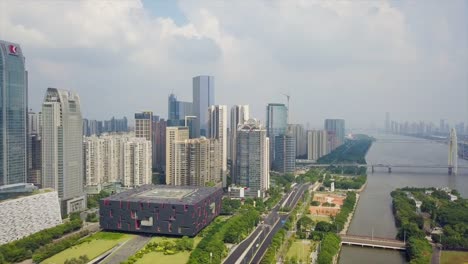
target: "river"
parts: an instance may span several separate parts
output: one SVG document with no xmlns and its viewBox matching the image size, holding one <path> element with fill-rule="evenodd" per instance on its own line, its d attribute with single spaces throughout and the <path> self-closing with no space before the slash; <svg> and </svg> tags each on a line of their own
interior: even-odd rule
<svg viewBox="0 0 468 264">
<path fill-rule="evenodd" d="M 421 169 L 393 168 L 390 174 L 385 168 L 376 169 L 374 173 L 368 172 L 368 184 L 366 188 L 361 194 L 348 234 L 369 236 L 373 233 L 375 237 L 385 237 L 394 238 L 397 232 L 391 207 L 392 202 L 390 192 L 397 188 L 408 186 L 421 187 L 443 187 L 447 186 L 453 189 L 457 189 L 463 197 L 468 197 L 468 169 L 460 169 L 457 176 L 449 176 L 446 169 Z M 447 164 L 448 156 L 448 145 L 415 138 L 392 135 L 372 135 L 377 138 L 366 156 L 366 161 L 371 164 L 387 163 L 394 164 Z M 344 264 L 371 263 L 393 264 L 406 262 L 404 253 L 397 251 L 344 246 L 341 251 L 339 263 Z M 458 166 L 468 166 L 468 161 L 459 159 Z M 417 143 L 398 143 L 399 140 L 417 141 Z"/>
</svg>

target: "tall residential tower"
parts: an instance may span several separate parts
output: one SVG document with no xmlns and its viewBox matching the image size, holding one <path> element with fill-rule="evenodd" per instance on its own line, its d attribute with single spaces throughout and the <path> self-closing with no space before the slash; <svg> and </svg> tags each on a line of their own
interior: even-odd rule
<svg viewBox="0 0 468 264">
<path fill-rule="evenodd" d="M 260 124 L 257 120 L 251 119 L 239 127 L 237 137 L 237 156 L 235 184 L 246 188 L 246 196 L 255 197 L 264 197 L 266 192 L 269 188 L 270 177 L 269 170 L 270 163 L 269 158 L 269 139 L 267 136 L 267 132 Z"/>
</svg>

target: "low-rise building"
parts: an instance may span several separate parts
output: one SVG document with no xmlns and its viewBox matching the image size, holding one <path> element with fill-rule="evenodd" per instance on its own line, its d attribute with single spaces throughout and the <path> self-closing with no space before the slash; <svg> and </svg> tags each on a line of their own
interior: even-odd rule
<svg viewBox="0 0 468 264">
<path fill-rule="evenodd" d="M 100 201 L 100 225 L 104 230 L 154 234 L 161 234 L 179 236 L 195 236 L 215 218 L 221 211 L 222 196 L 223 192 L 221 188 L 209 187 L 176 186 L 164 185 L 145 185 L 134 189 L 111 196 Z"/>
<path fill-rule="evenodd" d="M 50 189 L 43 190 L 37 190 L 23 196 L 6 200 L 0 201 L 0 245 L 8 243 L 22 238 L 45 229 L 53 227 L 62 223 L 61 212 L 58 193 Z"/>
</svg>

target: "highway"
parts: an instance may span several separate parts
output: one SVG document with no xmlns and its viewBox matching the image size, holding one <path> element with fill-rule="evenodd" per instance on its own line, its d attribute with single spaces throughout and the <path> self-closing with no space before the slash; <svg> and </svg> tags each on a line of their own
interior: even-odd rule
<svg viewBox="0 0 468 264">
<path fill-rule="evenodd" d="M 285 194 L 279 203 L 274 207 L 272 209 L 269 214 L 262 219 L 264 223 L 259 225 L 249 237 L 239 244 L 237 248 L 232 252 L 224 262 L 226 264 L 236 264 L 259 263 L 263 257 L 272 241 L 273 237 L 280 229 L 289 216 L 289 214 L 279 214 L 280 206 L 285 202 L 285 207 L 290 208 L 294 207 L 297 203 L 306 189 L 309 188 L 310 184 L 301 184 L 293 187 L 289 193 Z"/>
</svg>

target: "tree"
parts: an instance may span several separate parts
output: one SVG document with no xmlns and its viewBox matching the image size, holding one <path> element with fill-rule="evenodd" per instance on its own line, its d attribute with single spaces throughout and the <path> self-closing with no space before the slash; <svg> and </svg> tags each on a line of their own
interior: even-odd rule
<svg viewBox="0 0 468 264">
<path fill-rule="evenodd" d="M 303 232 L 311 230 L 314 224 L 313 220 L 306 216 L 302 216 L 297 222 L 296 225 L 298 230 L 302 231 Z"/>
<path fill-rule="evenodd" d="M 320 221 L 316 224 L 315 231 L 328 232 L 332 231 L 334 227 L 334 225 L 330 223 L 324 221 Z"/>
</svg>

